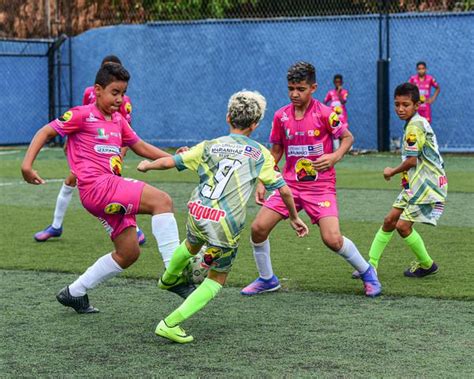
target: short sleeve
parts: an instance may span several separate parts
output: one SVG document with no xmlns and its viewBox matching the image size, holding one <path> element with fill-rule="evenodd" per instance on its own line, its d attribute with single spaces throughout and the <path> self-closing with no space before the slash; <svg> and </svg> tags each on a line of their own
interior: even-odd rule
<svg viewBox="0 0 474 379">
<path fill-rule="evenodd" d="M 89 105 L 91 102 L 91 95 L 94 90 L 94 87 L 87 87 L 84 91 L 82 103 L 82 105 Z"/>
<path fill-rule="evenodd" d="M 259 174 L 258 178 L 265 186 L 268 191 L 273 191 L 278 189 L 282 187 L 286 184 L 282 177 L 280 172 L 274 170 L 275 164 L 274 158 L 271 154 L 266 148 L 262 148 L 262 156 L 264 160 L 262 168 Z"/>
<path fill-rule="evenodd" d="M 284 135 L 283 129 L 281 123 L 280 116 L 276 113 L 275 113 L 272 124 L 272 127 L 270 135 L 270 142 L 273 144 L 283 145 L 284 143 Z"/>
<path fill-rule="evenodd" d="M 185 169 L 189 169 L 193 171 L 197 171 L 199 166 L 203 160 L 204 146 L 205 142 L 201 142 L 201 143 L 193 147 L 189 150 L 183 153 L 174 155 L 173 158 L 175 162 L 177 170 L 181 171 Z"/>
<path fill-rule="evenodd" d="M 434 77 L 432 77 L 431 80 L 431 84 L 434 88 L 438 89 L 436 88 L 439 88 L 439 84 L 438 83 Z"/>
<path fill-rule="evenodd" d="M 415 123 L 409 123 L 406 128 L 405 132 L 404 141 L 403 140 L 404 146 L 404 155 L 409 156 L 418 156 L 420 155 L 426 140 L 424 131 L 420 126 Z"/>
<path fill-rule="evenodd" d="M 325 123 L 326 126 L 328 131 L 332 136 L 332 137 L 336 139 L 340 138 L 344 131 L 348 128 L 347 124 L 342 122 L 339 117 L 339 116 L 336 111 L 331 111 L 328 117 L 326 118 Z"/>
<path fill-rule="evenodd" d="M 126 120 L 122 117 L 121 119 L 122 125 L 122 146 L 131 146 L 138 142 L 140 139 L 139 137 Z"/>
<path fill-rule="evenodd" d="M 416 84 L 413 76 L 411 76 L 408 81 L 408 82 L 412 84 Z"/>
<path fill-rule="evenodd" d="M 66 112 L 61 116 L 55 120 L 51 121 L 49 125 L 55 129 L 58 133 L 60 135 L 63 137 L 70 134 L 76 133 L 81 128 L 83 120 L 82 114 L 81 110 L 77 107 L 71 109 Z"/>
</svg>

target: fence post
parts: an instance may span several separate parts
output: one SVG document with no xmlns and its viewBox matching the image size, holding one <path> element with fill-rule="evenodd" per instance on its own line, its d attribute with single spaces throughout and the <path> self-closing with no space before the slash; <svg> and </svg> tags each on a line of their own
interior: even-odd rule
<svg viewBox="0 0 474 379">
<path fill-rule="evenodd" d="M 390 151 L 390 127 L 389 84 L 389 64 L 390 58 L 389 54 L 390 50 L 389 37 L 389 4 L 388 0 L 385 0 L 379 4 L 384 6 L 384 10 L 380 9 L 379 16 L 379 59 L 377 63 L 377 145 L 378 151 Z M 384 37 L 386 42 L 385 55 L 384 52 L 383 43 Z M 383 20 L 385 20 L 385 28 L 383 24 Z"/>
</svg>

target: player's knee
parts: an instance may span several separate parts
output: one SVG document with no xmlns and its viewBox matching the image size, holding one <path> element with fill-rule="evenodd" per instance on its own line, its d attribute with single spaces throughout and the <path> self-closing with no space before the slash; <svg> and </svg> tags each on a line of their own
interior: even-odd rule
<svg viewBox="0 0 474 379">
<path fill-rule="evenodd" d="M 412 231 L 412 227 L 411 224 L 403 221 L 398 221 L 396 224 L 396 229 L 400 236 L 404 237 L 404 238 L 409 236 L 410 235 Z"/>
<path fill-rule="evenodd" d="M 398 220 L 390 215 L 387 215 L 384 219 L 384 224 L 383 226 L 384 230 L 393 230 L 396 228 Z"/>
<path fill-rule="evenodd" d="M 130 266 L 137 261 L 140 255 L 140 250 L 138 246 L 136 248 L 132 248 L 127 250 L 128 251 L 119 251 L 121 250 L 116 251 L 117 259 L 117 263 L 124 269 L 128 268 Z"/>
<path fill-rule="evenodd" d="M 330 233 L 332 234 L 323 235 L 322 238 L 325 245 L 330 249 L 335 252 L 337 252 L 341 250 L 343 246 L 343 238 L 341 234 L 339 233 Z"/>
<path fill-rule="evenodd" d="M 168 212 L 172 212 L 173 210 L 173 203 L 172 199 L 166 192 L 160 191 L 157 190 L 157 193 L 153 200 L 153 208 L 154 212 L 152 213 L 156 214 Z"/>
<path fill-rule="evenodd" d="M 263 223 L 257 220 L 256 220 L 252 223 L 251 228 L 251 235 L 252 241 L 256 243 L 260 243 L 266 240 L 268 237 L 269 232 Z"/>
</svg>

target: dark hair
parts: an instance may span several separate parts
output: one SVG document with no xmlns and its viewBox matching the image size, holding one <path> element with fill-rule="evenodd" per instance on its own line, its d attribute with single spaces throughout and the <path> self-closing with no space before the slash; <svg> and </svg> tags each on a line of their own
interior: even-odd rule
<svg viewBox="0 0 474 379">
<path fill-rule="evenodd" d="M 343 81 L 343 76 L 340 74 L 335 74 L 333 78 L 333 82 L 334 81 L 337 79 L 341 79 L 339 80 Z"/>
<path fill-rule="evenodd" d="M 102 66 L 107 63 L 116 63 L 122 65 L 122 63 L 120 59 L 117 56 L 113 55 L 108 55 L 103 58 L 101 65 Z"/>
<path fill-rule="evenodd" d="M 426 62 L 422 61 L 418 61 L 420 62 L 417 62 L 416 67 L 418 68 L 419 65 L 422 65 L 426 68 L 427 67 Z"/>
<path fill-rule="evenodd" d="M 288 70 L 287 74 L 287 78 L 288 82 L 293 83 L 297 83 L 305 81 L 309 84 L 314 84 L 316 81 L 316 70 L 314 66 L 307 62 L 301 61 L 292 65 Z"/>
<path fill-rule="evenodd" d="M 394 93 L 394 97 L 399 96 L 409 96 L 414 103 L 418 103 L 420 100 L 420 95 L 418 87 L 416 85 L 409 83 L 404 83 L 397 86 Z"/>
<path fill-rule="evenodd" d="M 122 65 L 115 63 L 107 63 L 102 65 L 96 75 L 95 84 L 98 84 L 104 88 L 114 81 L 123 81 L 128 82 L 130 78 L 130 75 L 126 69 Z"/>
</svg>

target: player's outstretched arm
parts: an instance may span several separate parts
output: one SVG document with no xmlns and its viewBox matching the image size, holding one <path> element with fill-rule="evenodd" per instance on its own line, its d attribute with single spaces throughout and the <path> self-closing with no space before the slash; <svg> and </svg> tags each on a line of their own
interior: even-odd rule
<svg viewBox="0 0 474 379">
<path fill-rule="evenodd" d="M 33 168 L 33 164 L 39 152 L 46 142 L 51 139 L 58 135 L 57 131 L 49 125 L 44 125 L 35 135 L 30 143 L 22 163 L 21 168 L 22 175 L 25 181 L 31 184 L 37 185 L 46 183 L 37 173 Z"/>
<path fill-rule="evenodd" d="M 273 144 L 270 151 L 275 163 L 275 170 L 279 172 L 279 169 L 277 165 L 283 156 L 284 150 L 283 146 L 278 144 Z M 265 198 L 266 190 L 264 184 L 260 181 L 259 180 L 256 187 L 255 196 L 255 201 L 257 205 L 263 205 Z"/>
<path fill-rule="evenodd" d="M 137 170 L 142 172 L 146 172 L 150 170 L 163 170 L 170 169 L 176 167 L 176 164 L 174 159 L 170 156 L 171 157 L 164 157 L 156 160 L 152 162 L 145 160 L 139 163 L 138 167 L 137 165 Z"/>
<path fill-rule="evenodd" d="M 145 158 L 151 159 L 155 160 L 164 157 L 171 157 L 171 154 L 168 153 L 142 140 L 140 140 L 134 144 L 130 147 L 136 154 Z"/>
<path fill-rule="evenodd" d="M 307 226 L 299 217 L 290 188 L 286 184 L 278 189 L 281 197 L 286 206 L 289 211 L 289 217 L 292 228 L 296 231 L 298 237 L 302 237 L 306 236 L 309 232 L 309 230 Z"/>
</svg>

